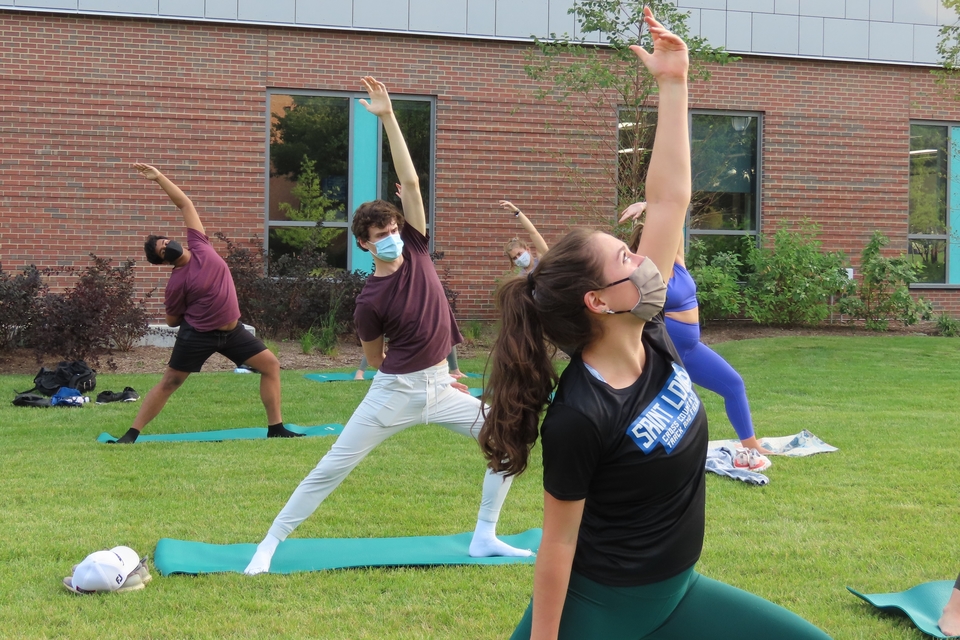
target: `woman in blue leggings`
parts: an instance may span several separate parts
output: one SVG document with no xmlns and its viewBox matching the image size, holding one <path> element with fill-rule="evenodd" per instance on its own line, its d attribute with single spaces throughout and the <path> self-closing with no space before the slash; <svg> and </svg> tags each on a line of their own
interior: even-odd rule
<svg viewBox="0 0 960 640">
<path fill-rule="evenodd" d="M 672 272 L 669 276 L 666 302 L 664 308 L 665 326 L 693 382 L 698 385 L 721 396 L 724 400 L 727 415 L 744 449 L 758 452 L 750 457 L 749 466 L 755 470 L 763 470 L 771 465 L 763 455 L 772 453 L 758 441 L 754 429 L 743 379 L 730 364 L 700 340 L 699 314 L 695 283 L 685 266 L 683 241 L 680 242 Z M 621 217 L 621 223 L 631 219 L 638 220 L 646 210 L 646 203 L 641 202 L 628 207 Z M 635 251 L 639 243 L 643 225 L 637 224 L 630 242 L 631 250 Z"/>
</svg>

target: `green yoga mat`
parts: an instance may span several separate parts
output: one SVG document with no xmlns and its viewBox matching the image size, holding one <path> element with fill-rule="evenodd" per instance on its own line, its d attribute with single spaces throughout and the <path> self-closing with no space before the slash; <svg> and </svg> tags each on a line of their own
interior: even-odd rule
<svg viewBox="0 0 960 640">
<path fill-rule="evenodd" d="M 960 636 L 947 636 L 939 629 L 938 622 L 944 607 L 949 599 L 955 580 L 949 580 L 923 583 L 900 593 L 874 594 L 862 594 L 851 588 L 847 587 L 850 592 L 885 612 L 894 609 L 905 613 L 918 629 L 927 634 L 936 638 L 960 637 Z"/>
<path fill-rule="evenodd" d="M 331 372 L 322 372 L 318 373 L 310 373 L 303 375 L 307 379 L 318 382 L 347 381 L 355 381 L 354 377 L 355 373 Z M 369 370 L 364 372 L 364 380 L 371 380 L 377 372 Z M 464 375 L 469 378 L 483 378 L 482 374 L 472 373 L 465 373 Z"/>
<path fill-rule="evenodd" d="M 257 428 L 244 428 L 199 432 L 193 432 L 170 434 L 149 434 L 139 436 L 135 443 L 152 442 L 217 442 L 231 440 L 266 439 L 267 430 L 264 426 Z M 289 430 L 303 434 L 308 437 L 338 435 L 343 431 L 343 425 L 337 424 L 304 427 L 289 423 L 285 425 Z M 101 443 L 109 443 L 118 439 L 105 431 L 98 436 L 97 441 Z"/>
<path fill-rule="evenodd" d="M 288 539 L 279 545 L 271 563 L 270 573 L 276 574 L 367 567 L 454 565 L 533 564 L 536 557 L 502 557 L 474 558 L 469 556 L 468 549 L 473 533 L 468 532 L 454 535 L 414 537 L 360 539 Z M 253 556 L 257 545 L 252 543 L 221 545 L 162 538 L 157 544 L 153 562 L 162 575 L 231 572 L 242 573 Z M 502 541 L 515 547 L 537 551 L 542 533 L 541 529 L 531 529 L 523 533 L 499 537 Z"/>
</svg>

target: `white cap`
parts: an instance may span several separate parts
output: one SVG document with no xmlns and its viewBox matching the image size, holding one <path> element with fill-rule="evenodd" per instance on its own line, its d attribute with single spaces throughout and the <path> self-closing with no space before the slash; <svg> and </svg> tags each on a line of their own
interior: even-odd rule
<svg viewBox="0 0 960 640">
<path fill-rule="evenodd" d="M 89 594 L 106 591 L 115 591 L 121 588 L 129 575 L 136 569 L 140 562 L 138 554 L 130 548 L 125 546 L 119 546 L 107 551 L 98 551 L 89 555 L 79 564 L 74 568 L 73 576 L 64 581 L 65 586 L 72 591 L 81 594 Z"/>
</svg>

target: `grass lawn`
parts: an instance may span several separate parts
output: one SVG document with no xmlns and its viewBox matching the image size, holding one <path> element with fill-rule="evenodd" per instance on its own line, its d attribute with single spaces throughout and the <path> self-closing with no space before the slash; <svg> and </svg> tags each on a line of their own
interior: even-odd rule
<svg viewBox="0 0 960 640">
<path fill-rule="evenodd" d="M 295 638 L 507 638 L 530 599 L 533 566 L 376 569 L 246 577 L 238 574 L 156 577 L 143 592 L 80 598 L 61 588 L 60 581 L 87 553 L 122 543 L 150 556 L 159 537 L 221 543 L 258 542 L 294 488 L 331 445 L 333 438 L 207 443 L 144 443 L 123 447 L 97 444 L 99 432 L 125 433 L 140 403 L 60 409 L 0 407 L 0 531 L 0 637 Z M 960 340 L 925 337 L 803 337 L 740 341 L 715 346 L 745 378 L 758 435 L 788 435 L 807 428 L 841 451 L 802 459 L 775 458 L 768 487 L 756 487 L 708 474 L 707 532 L 699 571 L 784 605 L 839 639 L 919 639 L 925 637 L 902 618 L 882 615 L 844 590 L 847 584 L 867 593 L 899 591 L 924 581 L 954 579 L 960 570 L 957 489 L 960 484 L 960 443 L 954 422 L 960 413 Z M 479 502 L 483 461 L 473 442 L 436 427 L 411 428 L 376 449 L 293 537 L 372 537 L 451 534 L 472 530 Z M 212 373 L 193 375 L 146 432 L 165 433 L 265 425 L 254 375 Z M 315 383 L 290 370 L 283 373 L 284 419 L 302 426 L 346 421 L 370 383 Z M 529 471 L 515 481 L 498 529 L 508 535 L 542 524 L 539 452 L 536 448 Z M 160 376 L 101 374 L 96 391 L 132 386 L 144 395 Z M 713 439 L 734 437 L 718 396 L 703 391 Z M 743 627 L 745 637 L 765 637 L 742 612 L 732 611 L 724 623 Z M 0 385 L 9 390 L 31 387 L 30 376 L 0 376 Z M 464 371 L 482 371 L 482 360 L 460 360 Z"/>
</svg>

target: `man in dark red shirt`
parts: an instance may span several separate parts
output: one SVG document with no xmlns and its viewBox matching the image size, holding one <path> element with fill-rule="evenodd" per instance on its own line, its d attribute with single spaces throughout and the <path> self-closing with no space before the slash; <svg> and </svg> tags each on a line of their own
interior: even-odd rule
<svg viewBox="0 0 960 640">
<path fill-rule="evenodd" d="M 331 449 L 296 489 L 261 542 L 244 573 L 254 575 L 268 571 L 276 546 L 307 518 L 365 456 L 387 438 L 417 424 L 434 423 L 475 439 L 482 425 L 481 403 L 452 378 L 445 358 L 462 338 L 430 257 L 424 209 L 418 178 L 384 85 L 369 76 L 361 79 L 371 99 L 360 103 L 381 120 L 390 143 L 391 155 L 402 186 L 401 197 L 404 213 L 385 201 L 377 200 L 359 205 L 351 227 L 360 248 L 373 254 L 375 269 L 356 300 L 355 322 L 368 364 L 378 370 L 370 389 Z M 510 547 L 495 537 L 495 525 L 513 478 L 486 469 L 477 524 L 469 550 L 470 556 L 530 556 L 531 551 Z M 389 336 L 389 351 L 384 353 L 384 335 Z"/>
<path fill-rule="evenodd" d="M 221 353 L 239 365 L 243 364 L 260 372 L 260 396 L 267 413 L 268 429 L 267 437 L 295 437 L 300 435 L 284 428 L 281 413 L 280 365 L 276 357 L 239 322 L 240 312 L 233 279 L 225 262 L 212 247 L 192 201 L 173 183 L 154 167 L 138 163 L 133 166 L 144 177 L 157 183 L 180 210 L 187 230 L 187 249 L 165 236 L 150 235 L 144 245 L 147 260 L 152 264 L 173 264 L 173 270 L 165 290 L 166 325 L 179 328 L 171 359 L 160 383 L 147 394 L 131 427 L 116 443 L 133 443 L 146 425 L 162 410 L 170 396 L 178 389 L 192 372 L 199 372 L 206 361 L 214 353 Z"/>
</svg>

